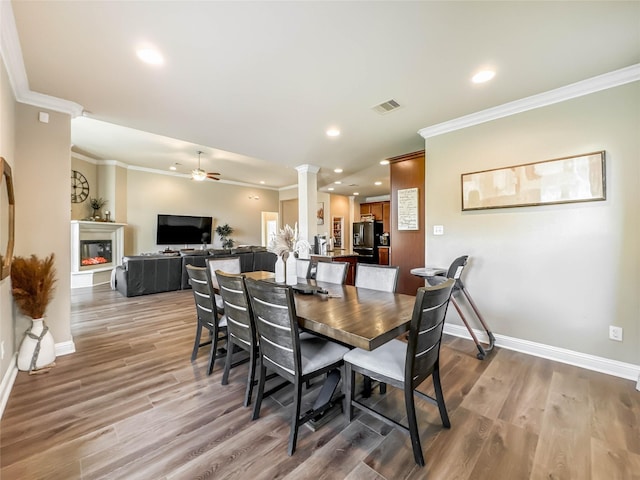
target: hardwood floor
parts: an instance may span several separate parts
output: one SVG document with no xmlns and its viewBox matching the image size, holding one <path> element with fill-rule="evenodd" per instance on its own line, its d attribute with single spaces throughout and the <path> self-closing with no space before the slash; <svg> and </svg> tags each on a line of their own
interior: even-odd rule
<svg viewBox="0 0 640 480">
<path fill-rule="evenodd" d="M 436 408 L 417 399 L 426 467 L 415 466 L 408 437 L 361 413 L 348 425 L 340 414 L 316 431 L 301 426 L 296 454 L 289 458 L 286 453 L 289 428 L 290 387 L 265 400 L 260 420 L 250 421 L 250 409 L 242 407 L 247 364 L 233 368 L 228 386 L 220 386 L 223 359 L 217 361 L 213 375 L 207 377 L 205 348 L 194 363 L 189 362 L 195 328 L 195 310 L 191 291 L 172 292 L 127 299 L 105 286 L 72 291 L 72 330 L 77 353 L 57 358 L 57 365 L 50 373 L 32 376 L 19 372 L 1 422 L 0 479 L 214 479 L 411 479 L 640 479 L 640 395 L 632 382 L 498 348 L 483 361 L 476 360 L 472 342 L 447 337 L 441 353 L 443 389 L 453 428 L 442 429 Z M 403 412 L 401 394 L 390 387 L 386 396 L 375 392 L 370 400 L 392 411 Z M 319 384 L 306 395 L 310 402 Z M 430 379 L 422 386 L 429 393 Z"/>
</svg>

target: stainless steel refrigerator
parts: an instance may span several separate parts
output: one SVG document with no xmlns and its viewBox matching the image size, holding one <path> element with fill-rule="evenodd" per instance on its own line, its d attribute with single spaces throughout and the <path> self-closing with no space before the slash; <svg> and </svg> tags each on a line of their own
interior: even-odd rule
<svg viewBox="0 0 640 480">
<path fill-rule="evenodd" d="M 353 224 L 353 251 L 359 254 L 358 261 L 364 263 L 378 263 L 378 247 L 380 244 L 380 237 L 383 232 L 383 223 L 376 221 L 368 221 L 364 222 L 357 222 Z"/>
</svg>

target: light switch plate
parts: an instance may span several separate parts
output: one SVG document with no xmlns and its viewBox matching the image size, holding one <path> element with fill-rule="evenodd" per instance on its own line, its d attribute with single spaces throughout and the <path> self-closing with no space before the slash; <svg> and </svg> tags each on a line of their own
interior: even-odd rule
<svg viewBox="0 0 640 480">
<path fill-rule="evenodd" d="M 443 235 L 444 233 L 444 226 L 442 225 L 434 225 L 433 228 L 433 234 L 436 235 Z"/>
</svg>

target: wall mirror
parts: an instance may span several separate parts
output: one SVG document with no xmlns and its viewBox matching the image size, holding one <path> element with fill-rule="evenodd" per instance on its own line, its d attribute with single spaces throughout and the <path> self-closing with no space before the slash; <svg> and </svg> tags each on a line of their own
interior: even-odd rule
<svg viewBox="0 0 640 480">
<path fill-rule="evenodd" d="M 0 255 L 1 273 L 0 280 L 6 278 L 10 274 L 13 255 L 14 244 L 15 214 L 15 202 L 13 185 L 11 167 L 3 157 L 0 157 L 0 170 L 2 175 L 0 189 L 1 196 L 0 205 L 2 208 L 2 212 L 6 212 L 6 215 L 0 212 L 0 221 L 6 222 L 0 229 Z"/>
</svg>

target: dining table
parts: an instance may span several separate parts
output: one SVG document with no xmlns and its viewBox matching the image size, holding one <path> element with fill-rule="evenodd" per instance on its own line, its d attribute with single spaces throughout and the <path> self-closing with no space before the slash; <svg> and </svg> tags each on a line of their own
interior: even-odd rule
<svg viewBox="0 0 640 480">
<path fill-rule="evenodd" d="M 408 331 L 415 301 L 415 296 L 326 282 L 319 282 L 314 279 L 297 278 L 297 284 L 291 286 L 295 293 L 294 299 L 299 328 L 352 347 L 356 347 L 371 351 Z M 339 412 L 338 402 L 344 395 L 334 395 L 341 378 L 341 372 L 337 369 L 330 372 L 325 379 L 311 410 L 307 413 L 318 413 L 307 425 L 314 430 L 327 422 Z M 246 278 L 276 283 L 274 273 L 265 271 L 244 272 Z M 362 395 L 368 397 L 371 392 L 371 381 L 365 381 Z M 287 283 L 277 283 L 282 286 Z"/>
<path fill-rule="evenodd" d="M 298 284 L 292 285 L 299 328 L 326 337 L 346 345 L 371 351 L 408 331 L 416 296 L 375 290 L 346 285 L 321 282 L 310 279 L 298 278 Z M 256 271 L 244 273 L 247 278 L 275 282 L 275 276 L 272 272 Z"/>
</svg>

